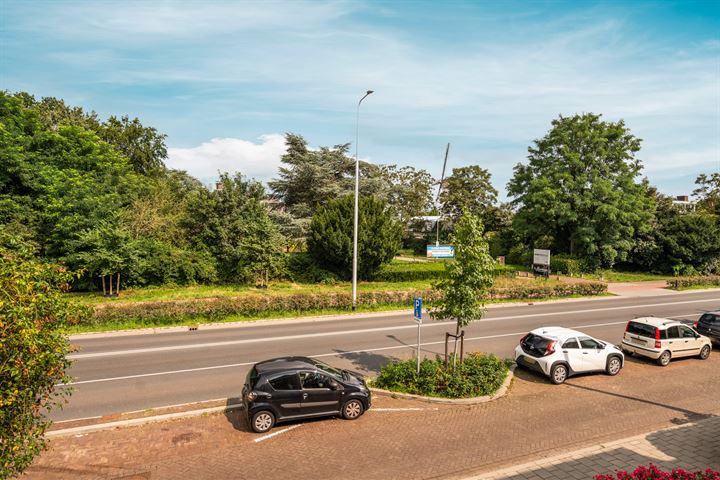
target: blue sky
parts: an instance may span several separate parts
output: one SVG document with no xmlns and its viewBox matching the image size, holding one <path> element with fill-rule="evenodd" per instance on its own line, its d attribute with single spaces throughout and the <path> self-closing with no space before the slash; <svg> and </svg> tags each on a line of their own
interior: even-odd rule
<svg viewBox="0 0 720 480">
<path fill-rule="evenodd" d="M 167 134 L 170 153 L 168 164 L 207 180 L 218 170 L 236 171 L 263 180 L 273 177 L 283 150 L 282 136 L 286 131 L 302 134 L 314 147 L 355 141 L 355 105 L 366 89 L 376 90 L 362 105 L 360 157 L 373 162 L 417 166 L 439 176 L 445 144 L 451 142 L 449 168 L 477 163 L 491 170 L 494 184 L 502 193 L 516 163 L 525 161 L 528 146 L 547 131 L 553 117 L 583 112 L 602 113 L 607 120 L 624 119 L 632 132 L 644 140 L 640 154 L 649 180 L 667 194 L 690 194 L 697 173 L 720 171 L 720 2 L 430 2 L 290 1 L 240 2 L 0 1 L 0 88 L 58 97 L 104 116 L 129 114 Z"/>
</svg>

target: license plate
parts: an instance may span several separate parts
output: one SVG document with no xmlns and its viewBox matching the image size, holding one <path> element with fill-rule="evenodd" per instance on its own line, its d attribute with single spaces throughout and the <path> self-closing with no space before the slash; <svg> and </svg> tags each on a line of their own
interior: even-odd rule
<svg viewBox="0 0 720 480">
<path fill-rule="evenodd" d="M 644 345 L 648 343 L 646 342 L 648 341 L 637 338 L 631 338 L 631 341 L 634 343 L 642 344 Z"/>
</svg>

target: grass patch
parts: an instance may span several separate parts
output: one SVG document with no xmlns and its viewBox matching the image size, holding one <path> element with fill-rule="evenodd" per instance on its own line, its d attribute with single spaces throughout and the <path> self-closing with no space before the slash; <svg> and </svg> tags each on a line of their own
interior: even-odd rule
<svg viewBox="0 0 720 480">
<path fill-rule="evenodd" d="M 427 396 L 458 399 L 484 396 L 494 394 L 500 387 L 506 378 L 512 361 L 508 360 L 502 360 L 494 355 L 488 354 L 470 353 L 462 363 L 455 366 L 445 367 L 444 361 L 440 358 L 423 360 L 420 365 L 420 374 L 417 373 L 415 360 L 408 360 L 390 363 L 382 368 L 377 378 L 372 381 L 372 386 L 390 391 Z"/>
</svg>

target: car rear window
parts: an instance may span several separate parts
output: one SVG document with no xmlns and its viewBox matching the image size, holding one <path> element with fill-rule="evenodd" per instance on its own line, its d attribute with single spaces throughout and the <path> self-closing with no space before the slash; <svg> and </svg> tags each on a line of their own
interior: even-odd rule
<svg viewBox="0 0 720 480">
<path fill-rule="evenodd" d="M 528 352 L 534 353 L 540 355 L 545 355 L 548 346 L 553 340 L 537 335 L 530 333 L 524 339 L 522 343 L 523 348 Z"/>
<path fill-rule="evenodd" d="M 711 326 L 711 325 L 716 326 L 714 325 L 720 326 L 720 316 L 715 315 L 706 313 L 707 314 L 703 314 L 700 318 L 698 322 L 704 325 Z"/>
<path fill-rule="evenodd" d="M 627 333 L 638 335 L 651 338 L 656 338 L 656 327 L 647 324 L 636 322 L 630 321 L 627 327 Z"/>
<path fill-rule="evenodd" d="M 249 387 L 250 389 L 254 389 L 257 382 L 259 376 L 255 367 L 253 367 L 248 373 L 246 377 L 246 382 L 245 382 Z"/>
</svg>

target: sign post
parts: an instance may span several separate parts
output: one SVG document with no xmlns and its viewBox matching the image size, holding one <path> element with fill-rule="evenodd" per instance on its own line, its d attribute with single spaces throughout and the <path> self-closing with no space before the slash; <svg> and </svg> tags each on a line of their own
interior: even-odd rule
<svg viewBox="0 0 720 480">
<path fill-rule="evenodd" d="M 542 249 L 534 249 L 533 254 L 533 271 L 541 273 L 546 278 L 548 278 L 550 273 L 550 250 Z"/>
<path fill-rule="evenodd" d="M 417 373 L 419 376 L 420 370 L 420 330 L 422 322 L 422 298 L 414 298 L 414 320 L 417 324 L 418 328 L 417 331 L 417 352 L 416 350 L 417 358 Z"/>
</svg>

